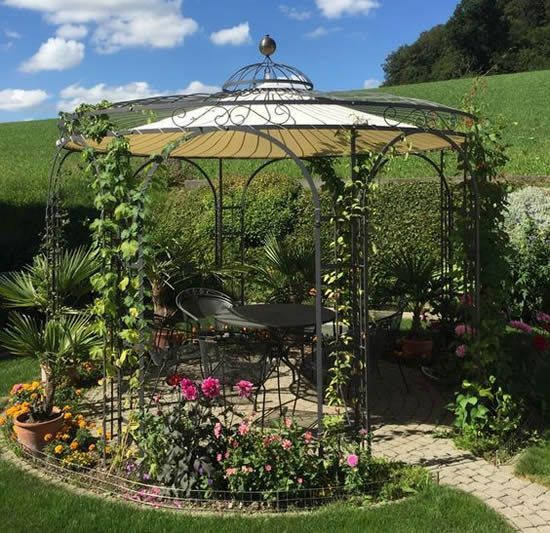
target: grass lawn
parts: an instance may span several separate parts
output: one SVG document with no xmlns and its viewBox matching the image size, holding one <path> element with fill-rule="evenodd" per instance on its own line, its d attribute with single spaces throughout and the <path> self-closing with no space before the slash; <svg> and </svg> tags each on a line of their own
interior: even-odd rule
<svg viewBox="0 0 550 533">
<path fill-rule="evenodd" d="M 360 509 L 345 505 L 331 506 L 307 515 L 253 516 L 193 516 L 146 509 L 142 510 L 124 504 L 72 493 L 37 478 L 2 460 L 0 464 L 0 512 L 2 516 L 2 530 L 8 532 L 39 531 L 43 533 L 52 532 L 158 532 L 195 531 L 220 533 L 238 531 L 296 531 L 317 533 L 321 531 L 420 532 L 506 532 L 512 530 L 501 517 L 470 495 L 446 488 L 437 487 L 400 503 L 369 509 Z"/>
<path fill-rule="evenodd" d="M 516 474 L 527 478 L 550 488 L 550 439 L 548 439 L 540 445 L 530 447 L 522 453 L 516 466 Z"/>
<path fill-rule="evenodd" d="M 17 357 L 6 355 L 0 355 L 0 398 L 8 395 L 13 384 L 33 380 L 39 376 L 39 366 L 37 360 L 32 357 Z"/>
</svg>

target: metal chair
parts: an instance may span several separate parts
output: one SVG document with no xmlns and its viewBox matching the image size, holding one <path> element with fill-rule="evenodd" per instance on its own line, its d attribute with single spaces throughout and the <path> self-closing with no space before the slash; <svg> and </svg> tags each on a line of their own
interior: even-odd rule
<svg viewBox="0 0 550 533">
<path fill-rule="evenodd" d="M 176 365 L 183 360 L 190 360 L 199 358 L 199 349 L 188 339 L 184 338 L 183 332 L 176 327 L 175 315 L 174 313 L 168 316 L 154 315 L 152 320 L 153 328 L 153 335 L 147 349 L 152 364 L 159 369 L 158 371 L 153 390 L 157 391 L 157 386 L 164 371 L 172 365 Z M 146 371 L 148 371 L 149 366 L 148 364 Z"/>
<path fill-rule="evenodd" d="M 185 319 L 198 329 L 199 336 L 203 331 L 203 327 L 206 321 L 220 312 L 234 306 L 234 303 L 230 296 L 218 290 L 207 288 L 192 288 L 181 291 L 176 297 L 176 305 L 183 314 Z"/>
<path fill-rule="evenodd" d="M 211 375 L 214 369 L 212 364 L 211 349 L 206 344 L 207 339 L 216 333 L 215 328 L 208 328 L 208 321 L 213 317 L 220 312 L 233 307 L 234 304 L 230 296 L 218 290 L 207 288 L 192 288 L 181 291 L 176 297 L 176 305 L 183 314 L 185 320 L 190 326 L 190 338 L 198 341 L 201 364 L 201 371 L 204 376 Z M 216 367 L 221 363 L 217 362 Z"/>
</svg>

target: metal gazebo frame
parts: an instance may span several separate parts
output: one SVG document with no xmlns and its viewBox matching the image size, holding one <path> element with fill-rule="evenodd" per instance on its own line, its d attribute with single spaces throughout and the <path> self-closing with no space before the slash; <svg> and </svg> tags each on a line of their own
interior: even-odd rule
<svg viewBox="0 0 550 533">
<path fill-rule="evenodd" d="M 479 189 L 475 176 L 470 173 L 467 136 L 457 128 L 461 120 L 476 120 L 473 116 L 465 112 L 430 102 L 375 93 L 366 99 L 335 97 L 313 91 L 313 83 L 300 70 L 273 62 L 270 57 L 275 49 L 275 42 L 266 36 L 260 46 L 265 61 L 238 70 L 224 86 L 224 92 L 208 95 L 164 96 L 118 103 L 96 113 L 107 114 L 118 127 L 103 142 L 95 142 L 76 132 L 67 132 L 64 123 L 60 122 L 61 134 L 49 179 L 49 190 L 46 214 L 46 237 L 49 241 L 48 252 L 51 316 L 58 312 L 56 293 L 56 269 L 61 249 L 60 189 L 62 168 L 70 155 L 90 147 L 101 153 L 106 147 L 111 136 L 127 136 L 131 141 L 131 150 L 137 157 L 158 154 L 161 146 L 171 145 L 171 153 L 150 159 L 136 170 L 136 176 L 146 171 L 142 186 L 147 189 L 155 172 L 167 158 L 190 162 L 206 180 L 212 192 L 215 206 L 215 262 L 220 267 L 223 263 L 223 159 L 262 159 L 245 184 L 240 207 L 241 231 L 244 227 L 247 192 L 255 177 L 269 165 L 282 159 L 292 160 L 300 170 L 311 192 L 314 213 L 316 341 L 317 427 L 319 433 L 323 432 L 323 342 L 321 314 L 323 289 L 322 275 L 327 266 L 322 263 L 321 225 L 331 216 L 322 212 L 320 196 L 313 178 L 304 161 L 311 158 L 330 156 L 350 157 L 351 180 L 357 180 L 356 159 L 369 151 L 377 154 L 367 181 L 373 180 L 383 168 L 392 153 L 408 154 L 420 158 L 434 168 L 440 180 L 441 275 L 448 278 L 453 260 L 450 234 L 453 224 L 453 205 L 450 188 L 445 173 L 444 152 L 454 151 L 464 162 L 462 212 L 469 225 L 465 236 L 464 292 L 473 296 L 470 320 L 476 333 L 479 329 L 480 295 Z M 362 369 L 362 423 L 355 419 L 355 424 L 371 429 L 368 356 L 369 300 L 369 218 L 365 208 L 360 214 L 351 218 L 351 263 L 347 265 L 351 290 L 351 332 L 354 354 Z M 200 159 L 218 159 L 217 185 L 199 163 Z M 117 419 L 119 435 L 122 426 L 121 397 L 122 373 L 119 369 Z M 143 341 L 137 348 L 142 370 L 147 356 Z M 143 287 L 145 283 L 144 262 L 140 254 L 138 269 Z M 107 385 L 104 379 L 104 425 L 107 418 Z M 154 113 L 155 122 L 144 125 L 144 113 Z M 360 200 L 362 207 L 366 206 L 367 186 L 362 189 Z M 140 405 L 144 406 L 143 385 L 140 392 Z M 349 136 L 343 141 L 340 132 L 346 132 Z M 114 415 L 111 401 L 111 426 Z M 241 254 L 245 253 L 241 239 Z M 241 299 L 245 289 L 241 284 Z"/>
</svg>

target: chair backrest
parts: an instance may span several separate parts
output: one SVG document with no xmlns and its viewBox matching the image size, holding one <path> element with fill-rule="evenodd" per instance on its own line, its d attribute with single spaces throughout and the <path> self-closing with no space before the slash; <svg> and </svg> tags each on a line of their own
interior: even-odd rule
<svg viewBox="0 0 550 533">
<path fill-rule="evenodd" d="M 234 304 L 231 298 L 223 292 L 207 288 L 191 288 L 181 291 L 176 298 L 176 306 L 180 309 L 187 319 L 197 323 L 213 316 L 224 310 L 231 308 Z"/>
</svg>

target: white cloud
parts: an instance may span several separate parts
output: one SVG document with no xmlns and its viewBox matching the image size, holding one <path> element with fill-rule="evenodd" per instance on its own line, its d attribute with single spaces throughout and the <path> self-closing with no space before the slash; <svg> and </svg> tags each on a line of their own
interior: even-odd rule
<svg viewBox="0 0 550 533">
<path fill-rule="evenodd" d="M 213 86 L 205 84 L 197 80 L 195 80 L 190 82 L 188 86 L 180 91 L 177 91 L 183 94 L 210 93 L 220 92 L 221 88 L 217 86 Z"/>
<path fill-rule="evenodd" d="M 295 7 L 290 6 L 283 4 L 279 5 L 279 9 L 286 15 L 290 18 L 295 20 L 302 21 L 310 19 L 312 15 L 310 10 L 301 10 Z"/>
<path fill-rule="evenodd" d="M 213 43 L 217 45 L 233 45 L 237 46 L 239 45 L 248 44 L 251 40 L 249 22 L 245 22 L 230 28 L 227 28 L 211 33 L 210 38 Z"/>
<path fill-rule="evenodd" d="M 83 39 L 88 33 L 88 29 L 85 25 L 69 24 L 63 24 L 57 28 L 56 32 L 56 36 L 65 39 L 76 39 L 74 40 Z"/>
<path fill-rule="evenodd" d="M 82 103 L 86 103 L 93 104 L 105 100 L 116 102 L 173 94 L 211 93 L 219 91 L 219 87 L 207 85 L 197 80 L 189 83 L 187 87 L 178 91 L 160 91 L 153 88 L 146 82 L 142 81 L 134 82 L 118 86 L 108 86 L 104 82 L 88 88 L 75 84 L 66 87 L 60 91 L 60 100 L 57 105 L 58 109 L 62 111 L 72 111 Z"/>
<path fill-rule="evenodd" d="M 5 111 L 17 111 L 30 108 L 38 105 L 47 99 L 48 95 L 45 91 L 41 90 L 3 89 L 5 90 L 0 90 L 0 110 Z"/>
<path fill-rule="evenodd" d="M 73 40 L 66 40 L 59 38 L 51 38 L 41 45 L 37 53 L 26 61 L 20 66 L 20 70 L 24 72 L 34 72 L 46 70 L 65 70 L 76 66 L 83 60 L 85 53 L 85 45 Z"/>
<path fill-rule="evenodd" d="M 99 51 L 110 53 L 125 47 L 171 47 L 181 44 L 186 36 L 193 34 L 198 30 L 198 24 L 193 19 L 184 17 L 181 10 L 182 0 L 93 0 L 73 0 L 69 3 L 65 0 L 4 0 L 5 5 L 32 10 L 43 14 L 48 22 L 59 26 L 70 25 L 95 24 L 93 39 Z"/>
<path fill-rule="evenodd" d="M 322 15 L 328 18 L 338 18 L 344 15 L 368 15 L 373 10 L 379 7 L 380 3 L 376 0 L 315 0 L 317 6 L 321 11 Z"/>
<path fill-rule="evenodd" d="M 334 27 L 328 28 L 321 26 L 320 26 L 315 29 L 305 34 L 306 37 L 315 39 L 318 38 L 340 31 L 342 29 L 339 27 Z"/>
<path fill-rule="evenodd" d="M 9 38 L 10 39 L 19 39 L 21 38 L 21 34 L 16 31 L 5 29 L 4 32 L 5 36 Z"/>
<path fill-rule="evenodd" d="M 364 81 L 364 85 L 363 85 L 365 89 L 369 89 L 376 88 L 380 87 L 381 83 L 381 80 L 375 79 L 368 79 Z"/>
<path fill-rule="evenodd" d="M 131 47 L 150 46 L 157 48 L 170 48 L 182 42 L 186 36 L 193 34 L 198 29 L 198 25 L 193 19 L 181 17 L 174 13 L 156 14 L 152 16 L 149 12 L 128 17 L 111 19 L 100 25 L 94 34 L 93 40 L 99 52 L 111 53 L 123 48 Z"/>
</svg>

